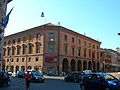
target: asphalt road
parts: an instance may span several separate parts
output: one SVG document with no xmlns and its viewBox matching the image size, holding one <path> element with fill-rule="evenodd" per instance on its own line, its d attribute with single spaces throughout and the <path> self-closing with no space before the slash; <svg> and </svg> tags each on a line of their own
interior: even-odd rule
<svg viewBox="0 0 120 90">
<path fill-rule="evenodd" d="M 43 83 L 31 83 L 30 88 L 30 90 L 80 90 L 79 85 L 79 83 L 69 82 L 64 82 L 63 77 L 53 77 L 45 76 L 45 82 Z M 21 78 L 11 77 L 11 81 L 10 86 L 6 87 L 0 87 L 0 90 L 26 90 L 25 87 L 25 82 L 24 78 Z"/>
</svg>

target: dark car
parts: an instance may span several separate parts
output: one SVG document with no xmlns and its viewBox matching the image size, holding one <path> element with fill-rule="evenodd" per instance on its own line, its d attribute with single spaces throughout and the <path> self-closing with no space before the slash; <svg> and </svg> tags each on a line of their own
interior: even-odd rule
<svg viewBox="0 0 120 90">
<path fill-rule="evenodd" d="M 68 73 L 64 78 L 65 83 L 66 82 L 70 81 L 75 82 L 81 82 L 82 78 L 83 78 L 84 74 L 80 72 L 72 72 Z"/>
<path fill-rule="evenodd" d="M 104 73 L 93 73 L 89 74 L 86 74 L 83 79 L 80 85 L 81 89 L 82 90 L 120 90 L 120 83 L 119 79 L 118 79 L 110 74 Z"/>
<path fill-rule="evenodd" d="M 9 86 L 10 84 L 10 79 L 9 75 L 5 72 L 0 71 L 0 86 Z"/>
<path fill-rule="evenodd" d="M 17 73 L 17 77 L 20 78 L 24 78 L 25 76 L 25 72 L 21 71 L 18 71 Z"/>
<path fill-rule="evenodd" d="M 44 84 L 44 78 L 42 74 L 43 73 L 37 72 L 31 72 L 31 81 L 34 82 L 43 82 Z"/>
</svg>

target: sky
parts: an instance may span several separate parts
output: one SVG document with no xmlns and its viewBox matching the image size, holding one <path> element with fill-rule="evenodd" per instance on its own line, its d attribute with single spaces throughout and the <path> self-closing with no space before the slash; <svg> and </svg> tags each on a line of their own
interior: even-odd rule
<svg viewBox="0 0 120 90">
<path fill-rule="evenodd" d="M 120 33 L 120 0 L 12 0 L 7 6 L 7 13 L 10 11 L 13 6 L 14 8 L 10 16 L 9 22 L 6 29 L 5 30 L 5 36 L 6 36 L 19 32 L 38 26 L 48 23 L 57 24 L 60 22 L 60 25 L 74 31 L 92 38 L 101 42 L 101 48 L 106 48 L 116 50 L 117 47 L 120 47 L 120 36 L 117 35 L 117 33 Z M 41 17 L 41 13 L 44 12 L 44 16 L 46 17 Z"/>
</svg>

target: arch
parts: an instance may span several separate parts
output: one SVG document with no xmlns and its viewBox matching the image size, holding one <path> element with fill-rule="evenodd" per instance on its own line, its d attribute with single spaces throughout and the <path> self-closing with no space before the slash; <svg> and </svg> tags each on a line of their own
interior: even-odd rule
<svg viewBox="0 0 120 90">
<path fill-rule="evenodd" d="M 9 70 L 9 66 L 7 64 L 6 68 L 7 72 Z"/>
<path fill-rule="evenodd" d="M 25 71 L 25 66 L 21 66 L 21 71 Z"/>
<path fill-rule="evenodd" d="M 100 69 L 99 70 L 100 66 L 99 62 L 97 62 L 97 63 L 97 70 L 99 73 Z"/>
<path fill-rule="evenodd" d="M 85 60 L 83 63 L 83 70 L 87 70 L 87 62 Z"/>
<path fill-rule="evenodd" d="M 75 71 L 76 69 L 76 63 L 74 59 L 72 59 L 70 63 L 70 71 Z"/>
<path fill-rule="evenodd" d="M 67 59 L 64 59 L 62 63 L 62 71 L 68 73 L 69 71 L 69 65 L 68 67 L 69 63 Z"/>
<path fill-rule="evenodd" d="M 77 65 L 77 71 L 82 71 L 82 65 L 81 60 L 78 60 Z"/>
<path fill-rule="evenodd" d="M 26 68 L 31 70 L 32 68 L 32 66 L 29 66 Z"/>
<path fill-rule="evenodd" d="M 10 69 L 10 70 L 13 74 L 14 70 L 14 66 L 11 66 Z"/>
<path fill-rule="evenodd" d="M 96 63 L 97 62 L 93 61 L 93 72 L 96 72 Z"/>
<path fill-rule="evenodd" d="M 19 66 L 16 66 L 16 72 L 19 71 Z"/>
<path fill-rule="evenodd" d="M 88 69 L 91 70 L 92 70 L 92 62 L 90 60 L 88 63 Z"/>
</svg>

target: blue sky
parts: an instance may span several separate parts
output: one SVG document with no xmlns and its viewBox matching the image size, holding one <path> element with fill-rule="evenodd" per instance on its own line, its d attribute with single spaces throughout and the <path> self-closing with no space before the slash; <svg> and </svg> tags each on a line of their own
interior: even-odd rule
<svg viewBox="0 0 120 90">
<path fill-rule="evenodd" d="M 120 36 L 117 35 L 118 32 L 120 32 L 120 0 L 14 0 L 8 4 L 7 14 L 14 5 L 14 8 L 10 16 L 9 22 L 7 27 L 5 31 L 5 36 L 22 31 L 34 27 L 48 23 L 58 24 L 58 22 L 60 22 L 62 26 L 72 30 L 81 34 L 86 34 L 86 36 L 90 37 L 101 42 L 102 42 L 101 47 L 102 48 L 107 48 L 114 49 L 114 50 L 118 47 L 120 47 Z M 45 17 L 41 17 L 41 13 L 44 12 Z"/>
</svg>

